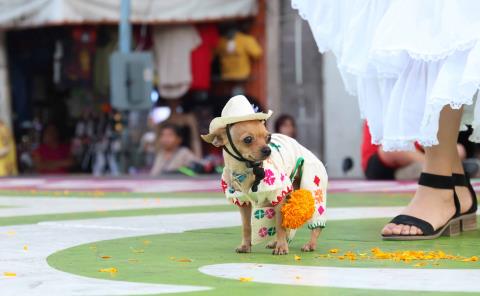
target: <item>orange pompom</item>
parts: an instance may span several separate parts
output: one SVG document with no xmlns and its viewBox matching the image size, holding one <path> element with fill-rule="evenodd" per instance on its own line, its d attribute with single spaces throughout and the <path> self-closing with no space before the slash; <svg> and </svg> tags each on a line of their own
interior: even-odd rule
<svg viewBox="0 0 480 296">
<path fill-rule="evenodd" d="M 300 227 L 312 217 L 315 209 L 314 204 L 314 199 L 310 190 L 300 189 L 292 192 L 286 203 L 283 206 L 281 210 L 283 219 L 282 226 L 289 229 L 295 229 Z"/>
</svg>

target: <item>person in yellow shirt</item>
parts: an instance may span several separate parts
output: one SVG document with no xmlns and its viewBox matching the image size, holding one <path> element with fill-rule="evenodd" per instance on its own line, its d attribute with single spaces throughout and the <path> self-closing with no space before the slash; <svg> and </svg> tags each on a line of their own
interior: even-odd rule
<svg viewBox="0 0 480 296">
<path fill-rule="evenodd" d="M 8 127 L 0 119 L 0 176 L 8 176 L 17 175 L 16 153 L 15 149 L 15 145 L 13 137 Z"/>
<path fill-rule="evenodd" d="M 250 76 L 251 70 L 251 60 L 259 58 L 262 54 L 262 49 L 255 38 L 253 36 L 239 32 L 235 32 L 231 38 L 221 37 L 217 48 L 217 52 L 220 58 L 221 72 L 221 76 L 222 80 L 245 80 Z"/>
</svg>

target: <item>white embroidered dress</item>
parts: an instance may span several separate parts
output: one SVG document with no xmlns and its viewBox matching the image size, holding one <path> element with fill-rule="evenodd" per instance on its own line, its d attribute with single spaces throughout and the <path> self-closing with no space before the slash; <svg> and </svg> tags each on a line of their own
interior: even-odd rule
<svg viewBox="0 0 480 296">
<path fill-rule="evenodd" d="M 337 64 L 348 92 L 358 97 L 362 117 L 367 119 L 372 136 L 372 143 L 382 144 L 384 150 L 404 150 L 413 149 L 415 140 L 426 147 L 438 144 L 437 134 L 440 112 L 444 106 L 449 105 L 454 109 L 467 104 L 462 123 L 472 125 L 474 130 L 470 139 L 480 143 L 480 106 L 476 105 L 475 95 L 480 84 L 480 18 L 477 13 L 480 9 L 480 1 L 476 0 L 292 0 L 292 5 L 309 24 L 320 52 L 332 51 L 337 59 Z"/>
</svg>

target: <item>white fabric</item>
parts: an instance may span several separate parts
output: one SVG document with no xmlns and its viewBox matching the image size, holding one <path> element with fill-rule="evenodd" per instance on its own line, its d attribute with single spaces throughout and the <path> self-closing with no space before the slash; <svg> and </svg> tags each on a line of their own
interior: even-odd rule
<svg viewBox="0 0 480 296">
<path fill-rule="evenodd" d="M 480 108 L 473 106 L 475 102 L 473 98 L 480 83 L 480 19 L 477 12 L 480 8 L 480 1 L 474 0 L 292 0 L 292 6 L 298 9 L 301 16 L 308 21 L 320 51 L 332 51 L 336 56 L 339 69 L 348 92 L 358 96 L 361 114 L 368 121 L 372 137 L 372 142 L 383 145 L 383 150 L 402 150 L 413 149 L 415 140 L 426 147 L 438 144 L 437 135 L 440 111 L 446 104 L 458 109 L 465 104 L 471 105 L 463 118 L 464 124 L 473 124 L 474 130 L 471 140 L 480 141 Z"/>
<path fill-rule="evenodd" d="M 196 29 L 191 25 L 180 25 L 176 26 L 158 26 L 153 29 L 153 44 L 157 74 L 159 78 L 158 85 L 160 94 L 163 98 L 172 99 L 177 99 L 184 95 L 190 87 L 192 81 L 191 66 L 191 52 L 201 43 L 201 39 Z"/>
<path fill-rule="evenodd" d="M 120 15 L 120 0 L 4 0 L 0 0 L 0 27 L 22 27 L 54 24 L 92 22 L 108 22 L 117 23 Z M 257 10 L 256 0 L 167 0 L 131 0 L 131 21 L 138 23 L 165 23 L 178 22 L 207 21 L 236 17 L 242 17 L 255 14 Z"/>
</svg>

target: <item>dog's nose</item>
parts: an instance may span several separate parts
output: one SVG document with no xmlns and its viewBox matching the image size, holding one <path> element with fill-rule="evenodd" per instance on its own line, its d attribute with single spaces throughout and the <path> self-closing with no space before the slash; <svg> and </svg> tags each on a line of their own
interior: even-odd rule
<svg viewBox="0 0 480 296">
<path fill-rule="evenodd" d="M 264 156 L 269 156 L 271 153 L 271 149 L 267 146 L 266 146 L 262 148 L 261 151 Z"/>
</svg>

